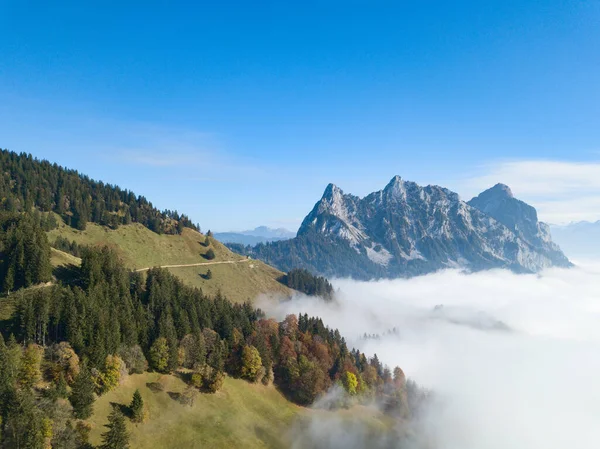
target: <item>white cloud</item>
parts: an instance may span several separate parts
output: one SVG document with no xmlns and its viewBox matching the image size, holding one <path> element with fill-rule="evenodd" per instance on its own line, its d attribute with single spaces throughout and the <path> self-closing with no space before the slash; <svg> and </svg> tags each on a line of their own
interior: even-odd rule
<svg viewBox="0 0 600 449">
<path fill-rule="evenodd" d="M 484 173 L 461 181 L 459 189 L 467 199 L 492 186 L 499 182 L 509 185 L 515 196 L 535 206 L 542 220 L 552 223 L 567 223 L 573 221 L 587 220 L 594 221 L 600 219 L 600 162 L 574 162 L 551 160 L 523 160 L 519 161 L 503 161 L 480 167 L 479 171 Z"/>
<path fill-rule="evenodd" d="M 304 312 L 320 316 L 330 325 L 339 328 L 351 344 L 370 354 L 376 353 L 385 364 L 401 366 L 408 375 L 424 386 L 432 388 L 443 400 L 444 406 L 433 410 L 428 423 L 428 436 L 437 442 L 435 447 L 446 449 L 561 449 L 567 447 L 590 449 L 600 447 L 600 383 L 600 281 L 600 265 L 589 265 L 567 270 L 554 268 L 539 275 L 518 275 L 502 270 L 471 274 L 446 271 L 407 280 L 392 280 L 364 283 L 347 280 L 335 281 L 340 290 L 339 303 L 330 305 L 303 297 L 277 305 L 261 304 L 267 311 L 280 317 L 288 313 Z M 468 325 L 455 324 L 432 315 L 433 308 L 439 304 L 454 310 L 453 317 L 462 315 L 466 323 L 481 312 L 511 327 L 511 332 L 480 330 Z M 394 327 L 398 329 L 400 335 L 362 342 L 358 337 L 364 333 L 381 333 Z"/>
</svg>

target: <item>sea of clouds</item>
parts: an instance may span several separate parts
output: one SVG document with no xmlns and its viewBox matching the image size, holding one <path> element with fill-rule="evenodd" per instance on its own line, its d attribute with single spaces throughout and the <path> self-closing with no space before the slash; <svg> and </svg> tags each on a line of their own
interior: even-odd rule
<svg viewBox="0 0 600 449">
<path fill-rule="evenodd" d="M 375 354 L 390 367 L 400 365 L 410 379 L 435 392 L 439 405 L 432 407 L 425 421 L 426 432 L 436 448 L 449 449 L 596 449 L 600 447 L 600 264 L 587 262 L 570 269 L 550 269 L 536 275 L 519 275 L 499 270 L 468 274 L 450 270 L 406 280 L 385 280 L 369 282 L 335 280 L 334 285 L 338 291 L 336 302 L 330 303 L 300 295 L 281 304 L 265 301 L 260 305 L 270 315 L 281 319 L 287 314 L 300 312 L 322 317 L 325 323 L 340 330 L 347 339 L 349 347 L 356 347 L 369 355 Z M 376 339 L 362 339 L 363 334 L 383 334 L 394 327 L 398 332 Z"/>
</svg>

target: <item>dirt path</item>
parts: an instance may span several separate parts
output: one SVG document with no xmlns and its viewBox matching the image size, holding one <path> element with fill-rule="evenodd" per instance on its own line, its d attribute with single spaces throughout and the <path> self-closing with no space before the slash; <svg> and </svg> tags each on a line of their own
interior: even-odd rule
<svg viewBox="0 0 600 449">
<path fill-rule="evenodd" d="M 225 261 L 205 262 L 189 264 L 169 265 L 161 265 L 157 267 L 164 268 L 173 268 L 192 267 L 203 266 L 223 264 L 233 264 L 250 262 L 253 259 L 241 259 L 243 260 Z M 154 267 L 147 267 L 145 268 L 137 269 L 133 271 L 140 272 L 147 271 Z"/>
</svg>

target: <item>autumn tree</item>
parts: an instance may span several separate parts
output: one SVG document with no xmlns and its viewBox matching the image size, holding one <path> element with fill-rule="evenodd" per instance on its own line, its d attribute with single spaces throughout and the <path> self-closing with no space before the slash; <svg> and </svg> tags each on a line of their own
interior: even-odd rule
<svg viewBox="0 0 600 449">
<path fill-rule="evenodd" d="M 358 381 L 356 376 L 353 372 L 346 371 L 342 377 L 342 383 L 346 392 L 352 395 L 356 395 L 357 393 Z"/>
<path fill-rule="evenodd" d="M 403 371 L 400 367 L 396 366 L 393 371 L 393 379 L 396 386 L 396 388 L 401 389 L 405 387 L 406 383 L 406 379 L 405 375 Z"/>
<path fill-rule="evenodd" d="M 264 375 L 264 370 L 259 352 L 254 346 L 247 345 L 243 347 L 242 354 L 241 377 L 253 382 L 259 381 Z"/>
<path fill-rule="evenodd" d="M 169 347 L 166 338 L 162 337 L 157 338 L 150 349 L 150 358 L 153 369 L 159 372 L 168 372 L 169 362 Z"/>
<path fill-rule="evenodd" d="M 99 394 L 103 394 L 113 389 L 119 385 L 123 373 L 126 373 L 126 367 L 124 362 L 119 356 L 113 355 L 109 355 L 106 359 L 103 370 L 99 374 L 96 379 L 96 389 Z"/>
</svg>

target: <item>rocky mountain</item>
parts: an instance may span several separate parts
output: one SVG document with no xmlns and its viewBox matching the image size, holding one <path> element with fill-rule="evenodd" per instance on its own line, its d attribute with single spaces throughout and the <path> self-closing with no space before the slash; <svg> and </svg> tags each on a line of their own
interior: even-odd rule
<svg viewBox="0 0 600 449">
<path fill-rule="evenodd" d="M 266 226 L 260 226 L 252 230 L 236 232 L 218 232 L 214 233 L 214 237 L 223 243 L 230 244 L 255 245 L 259 243 L 263 243 L 289 239 L 295 237 L 295 233 L 283 228 L 270 228 Z"/>
<path fill-rule="evenodd" d="M 296 238 L 286 241 L 257 245 L 249 253 L 281 268 L 303 267 L 327 276 L 352 277 L 361 279 L 408 276 L 426 273 L 449 267 L 465 268 L 472 271 L 494 268 L 507 268 L 517 272 L 536 272 L 551 266 L 571 266 L 570 262 L 552 241 L 547 226 L 539 222 L 534 208 L 514 198 L 509 188 L 500 184 L 486 191 L 468 203 L 461 200 L 457 194 L 442 187 L 429 185 L 424 187 L 396 176 L 382 190 L 361 198 L 345 193 L 333 184 L 328 185 L 322 197 L 303 221 Z"/>
</svg>

